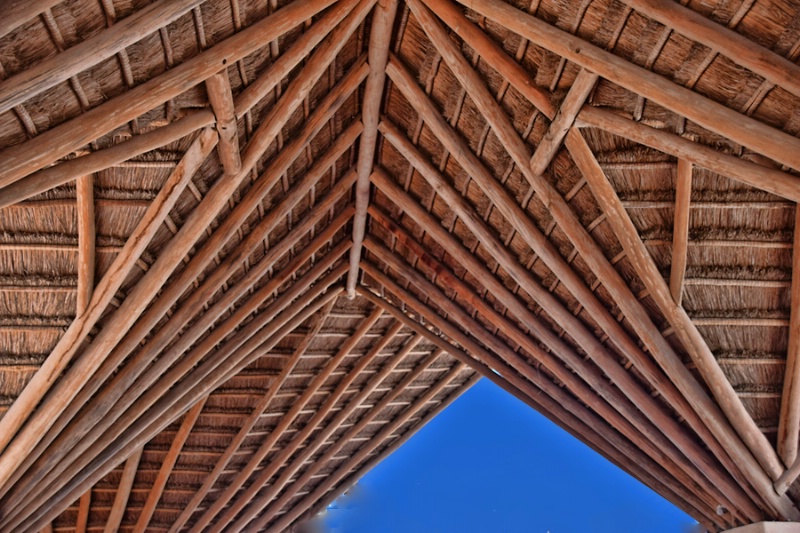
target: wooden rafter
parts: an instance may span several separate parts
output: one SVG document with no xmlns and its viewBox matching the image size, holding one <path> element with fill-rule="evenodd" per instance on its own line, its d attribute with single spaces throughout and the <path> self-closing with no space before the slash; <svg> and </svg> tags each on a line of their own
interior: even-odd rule
<svg viewBox="0 0 800 533">
<path fill-rule="evenodd" d="M 374 9 L 370 37 L 368 62 L 370 66 L 370 74 L 367 79 L 362 104 L 362 121 L 366 129 L 361 137 L 357 164 L 358 180 L 356 186 L 356 214 L 353 221 L 353 248 L 351 249 L 350 268 L 347 281 L 347 292 L 350 299 L 355 298 L 355 288 L 358 280 L 359 266 L 363 241 L 366 228 L 367 210 L 369 202 L 369 176 L 372 171 L 375 156 L 381 103 L 383 98 L 386 75 L 385 71 L 397 8 L 398 0 L 382 0 L 377 3 Z"/>
<path fill-rule="evenodd" d="M 5 448 L 0 458 L 0 464 L 4 465 L 0 479 L 0 484 L 7 482 L 17 466 L 39 439 L 48 424 L 46 414 L 36 419 L 45 422 L 38 427 L 30 425 L 25 426 L 29 439 L 16 438 L 13 443 L 9 443 L 32 410 L 50 389 L 57 378 L 74 356 L 84 339 L 106 308 L 140 255 L 154 235 L 190 179 L 216 144 L 216 132 L 204 130 L 190 148 L 140 222 L 131 238 L 96 288 L 88 308 L 70 327 L 35 375 L 0 421 L 0 448 Z M 67 399 L 62 395 L 53 404 L 60 413 L 60 408 Z"/>
<path fill-rule="evenodd" d="M 241 168 L 241 159 L 239 147 L 239 137 L 233 98 L 227 71 L 225 70 L 206 79 L 205 84 L 210 104 L 216 118 L 216 129 L 219 135 L 219 142 L 217 148 L 221 163 L 226 175 L 235 175 Z"/>
<path fill-rule="evenodd" d="M 679 307 L 682 303 L 684 280 L 687 261 L 687 251 L 688 245 L 690 204 L 692 185 L 692 165 L 685 160 L 679 159 L 677 164 L 675 212 L 673 230 L 673 244 L 669 288 L 674 301 Z"/>
<path fill-rule="evenodd" d="M 674 302 L 667 286 L 641 240 L 627 213 L 579 131 L 574 129 L 567 136 L 567 148 L 606 212 L 616 234 L 638 273 L 669 322 L 672 324 L 725 414 L 762 468 L 751 463 L 749 456 L 740 452 L 739 456 L 745 461 L 741 465 L 745 470 L 750 481 L 760 494 L 780 515 L 793 520 L 800 519 L 800 513 L 788 498 L 778 496 L 772 488 L 772 482 L 782 474 L 784 469 L 771 446 L 745 409 L 704 340 L 684 310 Z M 708 419 L 706 410 L 700 413 Z M 686 383 L 678 383 L 679 386 L 685 387 Z"/>
<path fill-rule="evenodd" d="M 143 448 L 139 448 L 125 461 L 123 471 L 111 510 L 104 529 L 104 533 L 115 533 L 119 530 L 134 482 L 143 450 Z"/>
<path fill-rule="evenodd" d="M 204 407 L 208 397 L 206 396 L 196 403 L 187 413 L 176 434 L 164 459 L 146 500 L 144 506 L 134 527 L 134 533 L 144 533 L 147 529 L 158 502 L 161 497 L 180 453 L 200 414 Z"/>
<path fill-rule="evenodd" d="M 78 272 L 76 317 L 81 316 L 88 308 L 91 301 L 94 288 L 95 272 L 95 242 L 96 238 L 94 192 L 94 179 L 92 175 L 79 177 L 76 181 L 78 232 L 79 247 L 78 254 Z"/>
<path fill-rule="evenodd" d="M 86 533 L 87 529 L 92 497 L 92 492 L 89 488 L 81 497 L 79 501 L 79 507 L 77 516 L 75 529 L 76 533 Z"/>
<path fill-rule="evenodd" d="M 798 438 L 800 438 L 800 269 L 800 208 L 795 208 L 795 227 L 793 245 L 791 294 L 790 298 L 791 308 L 786 365 L 778 431 L 778 452 L 786 465 L 793 466 L 798 456 Z M 788 488 L 791 483 L 783 484 Z"/>
</svg>

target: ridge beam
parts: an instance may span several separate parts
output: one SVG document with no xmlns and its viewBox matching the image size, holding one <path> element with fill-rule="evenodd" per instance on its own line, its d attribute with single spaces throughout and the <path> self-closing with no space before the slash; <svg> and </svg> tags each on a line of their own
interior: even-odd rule
<svg viewBox="0 0 800 533">
<path fill-rule="evenodd" d="M 370 182 L 369 178 L 374 165 L 381 105 L 386 85 L 386 75 L 385 71 L 398 4 L 397 0 L 379 0 L 374 9 L 369 43 L 368 62 L 370 69 L 366 82 L 362 106 L 362 119 L 364 130 L 361 136 L 357 165 L 358 180 L 356 184 L 355 201 L 356 211 L 353 221 L 353 230 L 352 234 L 353 246 L 350 253 L 350 267 L 346 284 L 347 296 L 351 300 L 355 297 L 363 242 L 366 228 L 367 210 L 369 204 Z"/>
</svg>

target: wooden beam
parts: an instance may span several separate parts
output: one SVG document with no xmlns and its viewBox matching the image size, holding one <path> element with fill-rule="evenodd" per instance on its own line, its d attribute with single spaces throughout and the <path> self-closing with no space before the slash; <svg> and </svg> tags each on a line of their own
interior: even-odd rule
<svg viewBox="0 0 800 533">
<path fill-rule="evenodd" d="M 800 139 L 746 116 L 604 50 L 576 36 L 557 28 L 499 0 L 457 0 L 462 4 L 515 33 L 621 86 L 685 117 L 703 127 L 730 139 L 763 155 L 796 170 L 800 170 Z M 448 0 L 427 0 L 431 5 Z"/>
<path fill-rule="evenodd" d="M 0 82 L 0 114 L 5 112 L 33 97 L 91 68 L 174 21 L 197 6 L 205 0 L 162 0 L 153 3 L 125 18 L 114 25 L 79 43 L 7 79 Z M 44 10 L 41 6 L 42 2 L 28 2 L 33 9 L 40 12 Z M 0 24 L 0 34 L 3 34 L 3 24 Z"/>
<path fill-rule="evenodd" d="M 40 438 L 40 433 L 46 430 L 47 422 L 37 413 L 36 419 L 45 423 L 37 428 L 30 424 L 25 428 L 32 439 L 22 439 L 7 447 L 28 416 L 51 388 L 77 351 L 81 344 L 109 304 L 144 250 L 175 203 L 186 185 L 216 144 L 216 133 L 211 130 L 204 130 L 193 143 L 139 223 L 123 249 L 96 288 L 88 308 L 69 328 L 34 376 L 0 421 L 0 449 L 6 448 L 0 458 L 0 487 L 4 484 L 14 472 L 16 467 Z M 58 397 L 54 403 L 62 404 L 67 401 L 65 397 Z"/>
<path fill-rule="evenodd" d="M 748 413 L 702 337 L 682 307 L 676 305 L 672 298 L 667 285 L 640 239 L 635 227 L 579 131 L 574 128 L 567 136 L 566 145 L 573 159 L 589 184 L 599 204 L 603 206 L 619 240 L 637 272 L 662 312 L 675 330 L 726 416 L 746 445 L 746 449 L 742 449 L 740 441 L 727 435 L 729 428 L 714 417 L 709 417 L 703 408 L 698 413 L 706 419 L 710 427 L 717 426 L 715 433 L 738 448 L 730 451 L 739 461 L 751 484 L 778 515 L 791 520 L 800 520 L 800 513 L 786 496 L 780 497 L 775 493 L 771 481 L 777 479 L 784 469 L 774 450 Z M 687 390 L 695 384 L 682 379 L 676 383 L 681 388 Z M 748 448 L 758 462 L 754 463 L 747 452 Z"/>
<path fill-rule="evenodd" d="M 134 527 L 134 533 L 144 533 L 147 529 L 153 514 L 165 488 L 170 475 L 185 443 L 205 405 L 208 396 L 205 396 L 192 407 L 187 413 L 175 436 L 159 470 L 158 474 L 149 492 L 145 503 Z"/>
<path fill-rule="evenodd" d="M 227 344 L 215 353 L 212 361 L 204 362 L 181 386 L 171 390 L 140 418 L 123 428 L 123 433 L 111 442 L 98 442 L 98 454 L 90 453 L 85 462 L 71 467 L 64 475 L 66 483 L 59 487 L 48 486 L 42 490 L 41 498 L 18 510 L 14 517 L 4 516 L 4 521 L 12 528 L 22 522 L 36 527 L 58 515 L 76 497 L 99 480 L 135 450 L 145 444 L 185 412 L 190 406 L 265 353 L 269 352 L 275 344 L 317 310 L 339 294 L 340 290 L 333 290 L 320 297 L 323 292 L 341 278 L 347 267 L 342 264 L 322 279 L 316 268 L 300 278 L 270 306 L 236 335 L 233 344 Z M 230 364 L 224 371 L 212 374 L 224 360 Z M 311 282 L 317 282 L 310 290 L 305 290 Z"/>
<path fill-rule="evenodd" d="M 0 190 L 0 208 L 15 204 L 35 195 L 83 176 L 95 173 L 119 164 L 132 158 L 180 139 L 206 127 L 213 125 L 215 121 L 213 114 L 209 109 L 190 113 L 168 125 L 135 136 L 114 146 L 63 162 L 33 173 Z"/>
<path fill-rule="evenodd" d="M 506 381 L 525 393 L 531 399 L 546 406 L 550 410 L 562 408 L 580 419 L 589 427 L 598 432 L 627 458 L 634 458 L 635 464 L 648 466 L 655 477 L 693 503 L 694 507 L 700 510 L 707 507 L 681 484 L 675 481 L 669 472 L 662 470 L 661 465 L 652 461 L 613 428 L 557 385 L 539 373 L 534 374 L 531 381 L 525 379 L 506 364 L 497 354 L 511 350 L 499 342 L 500 352 L 485 349 L 449 321 L 444 319 L 416 298 L 389 279 L 377 268 L 366 262 L 362 265 L 370 274 L 390 292 L 396 296 L 411 310 L 419 316 L 424 317 L 426 323 L 432 325 L 467 351 L 470 355 L 451 345 L 448 353 L 470 366 L 490 380 L 501 383 Z M 414 328 L 430 340 L 444 349 L 450 344 L 440 336 L 425 327 Z M 370 300 L 380 301 L 380 298 L 362 289 L 362 294 Z M 397 316 L 403 313 L 390 305 L 385 305 L 386 310 Z M 406 316 L 406 324 L 414 321 Z"/>
<path fill-rule="evenodd" d="M 594 87 L 598 79 L 598 75 L 585 69 L 580 70 L 574 82 L 558 110 L 556 116 L 551 123 L 547 131 L 531 157 L 530 164 L 531 171 L 535 174 L 543 174 L 547 169 L 561 146 L 562 142 L 568 131 L 572 126 L 578 113 Z M 451 3 L 449 7 L 454 7 Z"/>
<path fill-rule="evenodd" d="M 712 148 L 684 139 L 677 135 L 635 122 L 609 111 L 585 105 L 580 112 L 576 123 L 577 127 L 595 127 L 669 154 L 677 158 L 751 186 L 796 202 L 800 201 L 800 180 L 795 176 L 776 169 L 770 168 L 730 155 L 722 153 Z"/>
<path fill-rule="evenodd" d="M 784 381 L 778 430 L 778 452 L 786 465 L 792 465 L 796 462 L 798 455 L 798 438 L 800 438 L 800 208 L 795 207 L 795 226 L 793 242 L 791 291 L 790 296 L 791 307 L 788 346 Z"/>
<path fill-rule="evenodd" d="M 216 118 L 216 129 L 219 135 L 219 143 L 217 148 L 221 163 L 226 175 L 235 175 L 241 168 L 241 160 L 238 135 L 238 130 L 233 98 L 227 71 L 226 69 L 206 79 L 205 84 L 209 102 Z"/>
<path fill-rule="evenodd" d="M 283 384 L 290 375 L 325 322 L 335 302 L 333 300 L 320 312 L 320 316 L 315 322 L 308 333 L 300 344 L 296 346 L 291 357 L 286 363 L 277 377 L 271 382 L 267 391 L 253 409 L 251 414 L 241 426 L 237 434 L 217 461 L 211 473 L 204 477 L 204 482 L 169 529 L 170 533 L 178 533 L 205 498 L 229 463 L 231 459 L 270 404 Z"/>
<path fill-rule="evenodd" d="M 75 529 L 76 533 L 86 533 L 92 496 L 90 487 L 81 497 L 79 503 L 79 507 L 77 516 Z"/>
<path fill-rule="evenodd" d="M 370 37 L 368 62 L 370 66 L 370 74 L 367 79 L 361 108 L 362 118 L 365 128 L 360 141 L 357 164 L 358 180 L 356 186 L 356 213 L 354 218 L 352 235 L 353 245 L 351 249 L 350 266 L 347 282 L 347 294 L 350 299 L 355 298 L 355 288 L 358 278 L 362 244 L 366 228 L 367 210 L 369 202 L 370 185 L 369 178 L 374 163 L 378 132 L 377 128 L 380 116 L 380 108 L 383 98 L 386 75 L 385 71 L 397 8 L 397 0 L 380 0 L 374 8 Z"/>
<path fill-rule="evenodd" d="M 659 355 L 659 362 L 674 383 L 664 380 L 660 372 L 654 372 L 650 358 L 638 358 L 638 350 L 627 351 L 655 387 L 670 391 L 675 384 L 683 395 L 673 396 L 676 407 L 699 433 L 705 430 L 699 416 L 714 436 L 703 440 L 711 446 L 715 436 L 723 446 L 715 454 L 721 459 L 732 452 L 739 454 L 724 464 L 734 476 L 740 467 L 737 463 L 746 461 L 752 475 L 760 475 L 761 468 L 753 460 L 750 452 L 720 415 L 719 407 L 714 404 L 652 322 L 623 279 L 605 257 L 597 244 L 556 189 L 542 176 L 533 174 L 528 164 L 530 159 L 529 149 L 514 128 L 509 118 L 492 96 L 483 82 L 458 50 L 454 50 L 452 42 L 442 37 L 443 31 L 427 10 L 416 1 L 409 0 L 409 4 L 418 16 L 427 18 L 426 30 L 456 77 L 473 100 L 540 199 L 548 208 L 561 229 L 570 239 L 584 260 L 603 282 L 639 335 L 653 353 Z M 393 81 L 402 80 L 405 91 L 413 92 L 417 110 L 427 109 L 426 120 L 442 142 L 456 135 L 443 121 L 433 105 L 397 61 L 390 61 L 387 71 Z M 782 468 L 773 449 L 764 446 L 766 439 L 759 431 L 760 438 L 750 432 L 749 436 L 760 443 L 750 448 L 760 454 L 759 459 L 769 468 L 775 479 Z M 775 500 L 775 495 L 762 478 L 762 497 Z M 463 160 L 472 156 L 468 147 L 461 155 Z M 485 193 L 496 180 L 481 180 L 486 182 Z M 579 290 L 583 283 L 575 283 L 575 289 Z M 603 318 L 603 314 L 593 315 L 598 320 Z"/>
<path fill-rule="evenodd" d="M 729 59 L 753 72 L 794 95 L 800 97 L 800 66 L 737 32 L 718 24 L 689 8 L 674 2 L 663 2 L 656 0 L 622 0 L 637 11 L 679 33 L 710 48 L 715 52 L 726 55 Z"/>
<path fill-rule="evenodd" d="M 9 33 L 26 23 L 37 17 L 45 11 L 58 4 L 62 0 L 39 0 L 34 2 L 29 0 L 7 0 L 3 6 L 3 16 L 0 20 L 0 38 L 4 37 Z"/>
<path fill-rule="evenodd" d="M 104 533 L 116 533 L 119 529 L 123 518 L 139 464 L 143 450 L 143 447 L 136 450 L 126 461 L 110 514 L 108 518 L 104 529 Z"/>
<path fill-rule="evenodd" d="M 238 493 L 250 477 L 256 473 L 260 463 L 273 448 L 282 434 L 293 422 L 308 401 L 350 354 L 353 348 L 375 324 L 383 314 L 382 308 L 377 308 L 361 325 L 351 339 L 346 342 L 315 377 L 300 397 L 295 401 L 290 409 L 280 420 L 277 426 L 251 457 L 247 464 L 202 517 L 193 526 L 199 528 L 205 528 L 214 517 L 230 502 L 224 514 L 208 529 L 208 533 L 220 533 L 269 480 L 288 458 L 287 452 L 293 452 L 295 447 L 300 444 L 329 412 L 352 381 L 358 374 L 401 329 L 403 324 L 396 323 L 356 365 L 356 367 L 348 372 L 315 415 L 292 440 L 290 444 L 278 452 L 278 457 L 272 460 L 268 466 L 260 471 L 249 487 Z M 237 530 L 235 525 L 230 530 Z"/>
<path fill-rule="evenodd" d="M 219 71 L 224 65 L 231 64 L 254 52 L 332 4 L 336 0 L 297 0 L 192 58 L 160 75 L 129 90 L 122 95 L 98 106 L 73 119 L 52 128 L 25 143 L 8 148 L 0 152 L 0 164 L 4 169 L 0 187 L 10 184 L 68 154 L 193 87 Z"/>
<path fill-rule="evenodd" d="M 679 159 L 677 164 L 676 185 L 676 194 L 673 233 L 672 257 L 670 275 L 670 292 L 675 303 L 680 306 L 682 301 L 683 285 L 687 261 L 687 252 L 688 246 L 690 205 L 692 186 L 692 164 L 683 159 Z"/>
<path fill-rule="evenodd" d="M 78 237 L 78 259 L 77 302 L 76 317 L 83 315 L 88 309 L 94 289 L 95 271 L 95 241 L 96 237 L 94 195 L 94 179 L 92 175 L 79 177 L 76 181 L 77 207 Z"/>
<path fill-rule="evenodd" d="M 45 525 L 45 526 L 41 528 L 40 533 L 53 533 L 53 529 L 52 522 Z"/>
</svg>

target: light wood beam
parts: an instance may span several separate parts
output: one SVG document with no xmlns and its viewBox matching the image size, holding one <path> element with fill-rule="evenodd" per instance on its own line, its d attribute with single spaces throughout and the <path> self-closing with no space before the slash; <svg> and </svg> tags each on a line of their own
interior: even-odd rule
<svg viewBox="0 0 800 533">
<path fill-rule="evenodd" d="M 42 533 L 53 533 L 53 529 L 52 522 L 47 524 L 39 531 Z"/>
<path fill-rule="evenodd" d="M 577 127 L 595 127 L 669 154 L 677 158 L 728 177 L 745 184 L 771 193 L 796 202 L 800 201 L 800 179 L 796 176 L 732 156 L 661 130 L 622 117 L 610 111 L 585 105 L 578 116 L 576 123 Z"/>
<path fill-rule="evenodd" d="M 76 317 L 80 317 L 87 311 L 93 294 L 95 275 L 95 242 L 96 238 L 94 194 L 94 179 L 92 175 L 79 177 L 76 181 L 78 236 L 78 261 L 77 302 Z"/>
<path fill-rule="evenodd" d="M 457 0 L 462 4 L 515 33 L 621 86 L 685 117 L 710 131 L 717 133 L 791 168 L 800 171 L 800 139 L 739 113 L 600 48 L 576 36 L 557 28 L 499 0 Z M 427 0 L 430 5 L 449 0 Z"/>
<path fill-rule="evenodd" d="M 594 87 L 598 79 L 598 75 L 584 68 L 580 70 L 577 76 L 543 138 L 536 148 L 530 160 L 531 171 L 535 174 L 543 174 L 552 161 L 559 149 L 566 134 L 573 124 L 578 113 Z"/>
<path fill-rule="evenodd" d="M 350 352 L 375 325 L 384 313 L 379 306 L 364 320 L 352 336 L 348 338 L 326 365 L 314 378 L 300 397 L 292 403 L 291 409 L 281 418 L 276 427 L 253 454 L 239 473 L 225 488 L 224 492 L 217 497 L 193 527 L 200 529 L 204 528 L 230 503 L 227 511 L 210 527 L 209 532 L 220 530 L 253 498 L 252 487 L 259 491 L 270 478 L 264 479 L 263 470 L 243 494 L 237 494 L 244 486 L 276 443 L 284 431 L 289 427 L 308 401 L 347 357 Z M 266 469 L 270 477 L 283 462 L 272 460 Z M 318 411 L 326 413 L 330 407 L 326 400 L 325 407 Z M 285 452 L 286 448 L 280 451 Z"/>
<path fill-rule="evenodd" d="M 219 135 L 219 142 L 217 149 L 223 169 L 226 175 L 235 175 L 241 168 L 241 160 L 238 135 L 238 129 L 232 93 L 227 71 L 226 69 L 206 79 L 205 84 L 210 105 L 216 118 L 216 129 Z"/>
<path fill-rule="evenodd" d="M 180 453 L 200 414 L 209 396 L 205 396 L 189 410 L 180 426 L 164 459 L 134 528 L 134 533 L 143 533 L 147 530 L 149 523 L 161 497 Z"/>
<path fill-rule="evenodd" d="M 695 11 L 676 2 L 662 2 L 658 0 L 622 0 L 637 11 L 679 33 L 710 48 L 714 51 L 725 55 L 731 60 L 777 85 L 796 96 L 800 97 L 800 67 L 788 59 L 728 28 L 712 21 Z"/>
<path fill-rule="evenodd" d="M 104 533 L 117 533 L 122 521 L 133 485 L 143 450 L 143 448 L 139 448 L 126 460 L 122 475 L 115 497 L 110 514 L 108 518 L 104 529 Z"/>
<path fill-rule="evenodd" d="M 712 432 L 726 448 L 737 454 L 735 461 L 747 462 L 751 477 L 763 474 L 762 467 L 767 470 L 771 479 L 776 479 L 783 469 L 774 451 L 760 431 L 753 431 L 755 424 L 750 418 L 738 417 L 731 421 L 747 444 L 745 447 L 731 427 L 717 416 L 718 408 L 713 403 L 654 325 L 649 321 L 638 300 L 630 295 L 630 290 L 607 260 L 597 244 L 582 225 L 561 195 L 543 176 L 533 174 L 528 164 L 530 159 L 529 149 L 514 128 L 509 118 L 494 99 L 483 81 L 449 39 L 431 13 L 417 0 L 408 0 L 409 5 L 415 13 L 451 70 L 473 100 L 540 199 L 549 209 L 555 220 L 570 239 L 582 257 L 604 282 L 607 289 L 623 298 L 614 297 L 619 305 L 627 308 L 626 316 L 643 339 L 659 357 L 663 367 Z M 763 479 L 760 484 L 763 498 L 775 500 L 774 491 L 769 490 Z M 405 84 L 417 93 L 416 100 L 427 100 L 415 82 Z M 439 115 L 433 109 L 427 122 L 432 129 Z M 407 81 L 399 66 L 388 73 L 395 80 L 394 72 Z M 441 141 L 444 135 L 453 135 L 444 125 L 437 135 Z M 761 467 L 753 461 L 751 453 L 755 455 Z M 734 472 L 737 466 L 729 466 L 729 471 Z M 389 67 L 399 64 L 395 61 L 391 61 Z"/>
<path fill-rule="evenodd" d="M 87 528 L 92 496 L 90 487 L 80 498 L 78 512 L 76 520 L 75 533 L 86 533 Z"/>
<path fill-rule="evenodd" d="M 800 438 L 800 269 L 800 208 L 796 207 L 795 212 L 795 225 L 793 242 L 791 291 L 790 296 L 791 307 L 789 333 L 787 356 L 778 432 L 778 452 L 786 465 L 792 465 L 796 462 L 798 455 L 798 438 Z M 788 489 L 788 484 L 783 491 Z"/>
<path fill-rule="evenodd" d="M 692 187 L 692 164 L 683 159 L 679 159 L 677 164 L 676 185 L 676 194 L 673 233 L 673 241 L 669 288 L 674 302 L 680 306 L 682 302 L 684 279 L 687 261 L 687 256 L 689 229 L 690 204 Z"/>
<path fill-rule="evenodd" d="M 4 169 L 0 186 L 5 186 L 55 161 L 193 87 L 219 71 L 224 65 L 233 63 L 254 52 L 334 3 L 337 0 L 299 0 L 292 3 L 181 64 L 150 80 L 129 90 L 122 95 L 98 106 L 73 119 L 52 128 L 25 143 L 8 148 L 0 152 L 0 164 Z M 344 0 L 351 8 L 356 0 Z"/>
<path fill-rule="evenodd" d="M 7 79 L 0 82 L 0 114 L 5 112 L 33 97 L 100 63 L 172 22 L 201 4 L 205 0 L 161 0 L 145 7 L 97 34 Z M 31 11 L 43 12 L 42 2 L 28 1 Z M 3 32 L 5 22 L 0 24 L 0 36 Z"/>
<path fill-rule="evenodd" d="M 40 500 L 33 502 L 17 512 L 15 517 L 4 520 L 13 528 L 22 522 L 37 527 L 58 515 L 78 495 L 94 484 L 134 451 L 145 444 L 189 409 L 191 405 L 229 379 L 255 360 L 268 352 L 286 335 L 307 319 L 322 306 L 338 296 L 340 290 L 330 290 L 327 294 L 319 296 L 342 277 L 347 267 L 343 263 L 321 279 L 319 269 L 315 268 L 298 280 L 269 307 L 235 336 L 233 344 L 227 344 L 214 354 L 213 360 L 202 364 L 189 380 L 166 394 L 146 414 L 122 429 L 124 433 L 110 442 L 98 442 L 99 453 L 92 453 L 85 457 L 86 462 L 73 466 L 64 474 L 65 484 L 59 488 L 49 486 L 43 489 Z M 225 360 L 230 364 L 224 371 L 213 373 Z M 312 282 L 316 283 L 310 290 L 306 290 Z"/>
<path fill-rule="evenodd" d="M 534 373 L 529 380 L 524 378 L 505 363 L 505 355 L 512 351 L 503 343 L 490 336 L 486 338 L 493 346 L 483 347 L 448 320 L 444 319 L 406 290 L 400 287 L 369 262 L 363 262 L 363 268 L 390 292 L 399 298 L 408 307 L 464 349 L 467 353 L 453 347 L 448 350 L 450 354 L 467 364 L 487 378 L 494 380 L 498 377 L 512 384 L 537 402 L 550 403 L 561 406 L 599 432 L 628 458 L 634 458 L 637 465 L 650 465 L 654 476 L 666 485 L 670 486 L 698 509 L 708 508 L 694 494 L 672 478 L 670 473 L 662 469 L 661 465 L 651 460 L 629 441 L 563 389 L 539 373 Z M 443 338 L 425 328 L 420 328 L 418 332 L 427 331 L 429 340 L 442 347 L 449 345 Z M 481 325 L 461 325 L 471 331 L 480 331 Z M 386 310 L 392 312 L 393 306 L 386 305 Z M 367 299 L 379 299 L 374 294 Z M 362 293 L 367 297 L 368 291 L 362 289 Z"/>
<path fill-rule="evenodd" d="M 210 109 L 191 113 L 163 127 L 137 135 L 114 146 L 63 162 L 33 173 L 0 190 L 0 208 L 15 204 L 35 195 L 83 176 L 95 173 L 121 163 L 142 154 L 178 140 L 208 126 L 213 126 L 215 119 Z"/>
<path fill-rule="evenodd" d="M 293 487 L 301 489 L 309 482 L 318 471 L 326 466 L 340 451 L 347 444 L 367 427 L 372 420 L 376 417 L 433 363 L 442 355 L 443 351 L 438 348 L 406 375 L 397 385 L 393 387 L 352 426 L 346 430 L 344 434 L 333 442 L 320 457 L 310 463 L 299 477 L 291 482 Z M 388 374 L 402 359 L 402 354 L 396 354 L 391 362 L 386 364 L 379 375 L 370 380 L 369 384 L 358 397 L 353 399 L 345 410 L 341 411 L 333 422 L 327 426 L 335 428 L 345 422 L 350 415 L 364 400 L 385 378 Z M 255 527 L 262 527 L 286 505 L 295 496 L 296 490 L 288 489 L 276 500 L 272 502 L 276 490 L 269 489 L 271 494 L 259 498 L 259 505 L 263 510 L 262 517 L 254 522 Z M 299 468 L 304 461 L 295 461 L 291 464 Z M 414 345 L 423 337 L 416 333 Z M 412 343 L 407 343 L 403 350 L 407 347 Z M 365 396 L 364 391 L 370 391 Z M 389 368 L 389 372 L 383 371 Z M 319 438 L 314 441 L 319 442 Z"/>
<path fill-rule="evenodd" d="M 86 381 L 97 371 L 120 340 L 133 338 L 130 327 L 145 310 L 145 305 L 161 288 L 161 283 L 174 269 L 205 230 L 242 181 L 249 176 L 252 169 L 294 111 L 300 104 L 344 44 L 345 39 L 340 42 L 326 41 L 327 46 L 320 46 L 299 75 L 290 84 L 279 103 L 268 114 L 245 148 L 242 168 L 238 174 L 218 180 L 171 241 L 172 245 L 162 253 L 115 313 L 114 325 L 107 324 L 81 356 L 81 362 L 73 365 L 65 376 L 54 386 L 51 404 L 40 407 L 35 418 L 36 426 L 26 425 L 27 435 L 18 445 L 31 449 L 45 432 L 84 386 L 87 391 L 83 396 L 90 396 L 103 382 L 97 375 L 90 381 Z M 202 254 L 196 254 L 181 274 L 181 284 L 174 280 L 159 297 L 159 301 L 170 301 L 164 293 L 172 294 L 171 303 L 150 308 L 148 315 L 154 317 L 149 327 L 139 320 L 139 339 L 128 343 L 132 350 L 194 278 L 190 275 L 195 269 L 198 275 L 240 226 L 230 223 L 230 216 L 204 245 Z M 362 57 L 324 99 L 302 133 L 312 134 L 324 125 L 343 101 L 337 98 L 351 93 L 365 77 L 368 69 Z M 362 0 L 363 7 L 353 12 L 340 26 L 344 31 L 357 24 L 367 11 L 369 0 Z M 106 378 L 115 368 L 103 367 Z M 3 465 L 5 455 L 0 457 L 0 470 Z M 2 472 L 12 475 L 14 468 Z M 0 475 L 0 484 L 8 480 Z M 11 460 L 17 464 L 22 456 Z M 5 416 L 0 423 L 1 430 L 5 421 Z M 297 142 L 306 143 L 298 137 Z"/>
<path fill-rule="evenodd" d="M 771 480 L 777 479 L 784 469 L 773 449 L 748 413 L 702 337 L 684 310 L 673 301 L 667 285 L 641 240 L 635 227 L 579 131 L 573 128 L 567 136 L 566 145 L 573 159 L 591 187 L 593 193 L 606 213 L 616 235 L 641 279 L 665 316 L 675 330 L 726 416 L 760 464 L 760 469 L 743 450 L 735 453 L 751 484 L 778 515 L 791 520 L 800 520 L 800 514 L 789 498 L 778 496 L 773 489 Z M 676 383 L 683 388 L 689 384 L 685 381 Z M 708 422 L 712 424 L 717 421 L 712 419 Z"/>
<path fill-rule="evenodd" d="M 21 439 L 18 444 L 6 447 L 35 407 L 50 389 L 77 351 L 88 334 L 107 307 L 142 253 L 177 200 L 186 185 L 216 144 L 216 133 L 211 130 L 204 130 L 193 143 L 139 223 L 123 249 L 96 288 L 88 308 L 68 329 L 34 376 L 0 421 L 0 448 L 6 448 L 0 456 L 0 486 L 7 481 L 20 461 L 24 459 L 39 438 L 36 434 L 47 429 L 42 426 L 35 428 L 29 424 L 26 429 L 33 439 L 29 440 Z M 59 403 L 67 401 L 63 397 L 57 399 Z M 37 420 L 43 421 L 37 414 Z"/>
<path fill-rule="evenodd" d="M 0 38 L 4 37 L 10 32 L 28 22 L 62 1 L 63 0 L 40 0 L 36 1 L 26 0 L 7 0 L 3 6 L 3 17 L 0 18 Z"/>
<path fill-rule="evenodd" d="M 360 140 L 357 164 L 358 180 L 356 186 L 356 213 L 354 218 L 352 235 L 353 245 L 351 249 L 350 266 L 347 282 L 347 294 L 350 299 L 355 298 L 355 287 L 358 280 L 359 266 L 364 236 L 366 230 L 367 208 L 369 203 L 370 185 L 369 177 L 374 163 L 381 103 L 383 99 L 386 75 L 385 71 L 397 8 L 397 0 L 380 0 L 374 9 L 370 37 L 368 62 L 370 66 L 370 74 L 367 78 L 361 109 L 363 122 L 365 128 Z"/>
</svg>

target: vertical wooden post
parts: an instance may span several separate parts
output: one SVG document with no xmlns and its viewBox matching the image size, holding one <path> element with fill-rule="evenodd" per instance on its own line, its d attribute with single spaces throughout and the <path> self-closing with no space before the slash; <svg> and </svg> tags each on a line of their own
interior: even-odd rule
<svg viewBox="0 0 800 533">
<path fill-rule="evenodd" d="M 670 274 L 670 292 L 675 303 L 680 306 L 682 302 L 683 284 L 686 269 L 689 225 L 690 203 L 692 184 L 692 164 L 683 159 L 678 159 L 676 185 L 676 193 L 673 236 L 672 260 Z"/>
<path fill-rule="evenodd" d="M 783 392 L 782 396 L 778 435 L 778 452 L 787 465 L 792 465 L 798 458 L 798 438 L 800 438 L 800 271 L 800 206 L 796 206 L 792 262 L 791 305 L 789 337 Z"/>
<path fill-rule="evenodd" d="M 79 248 L 78 253 L 78 284 L 76 317 L 80 317 L 86 312 L 93 293 L 95 272 L 95 242 L 96 238 L 93 184 L 93 175 L 79 177 L 76 181 L 78 229 Z"/>
</svg>

